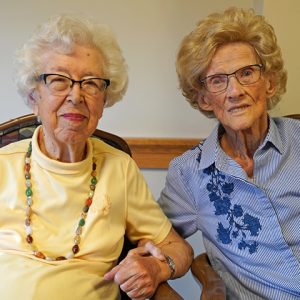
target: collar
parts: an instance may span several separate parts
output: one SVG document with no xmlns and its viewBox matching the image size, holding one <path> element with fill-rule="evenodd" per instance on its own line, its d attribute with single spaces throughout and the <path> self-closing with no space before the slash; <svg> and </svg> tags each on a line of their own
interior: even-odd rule
<svg viewBox="0 0 300 300">
<path fill-rule="evenodd" d="M 282 140 L 281 135 L 278 128 L 276 123 L 275 120 L 269 117 L 269 129 L 265 139 L 261 145 L 259 146 L 258 150 L 262 150 L 269 146 L 267 145 L 271 145 L 281 154 L 283 154 L 284 150 L 284 144 Z"/>
<path fill-rule="evenodd" d="M 228 156 L 223 150 L 220 145 L 220 138 L 224 130 L 220 123 L 216 125 L 211 134 L 203 142 L 201 159 L 199 165 L 199 169 L 205 169 L 213 164 L 215 164 L 218 169 L 225 171 L 235 165 L 238 164 Z M 284 150 L 284 145 L 279 131 L 275 121 L 269 117 L 269 129 L 267 134 L 263 142 L 256 151 L 263 150 L 270 146 L 275 148 L 281 155 Z"/>
<path fill-rule="evenodd" d="M 67 163 L 61 162 L 51 159 L 44 154 L 40 149 L 38 142 L 38 135 L 40 128 L 41 130 L 41 125 L 36 128 L 32 137 L 32 154 L 31 156 L 32 160 L 39 164 L 41 167 L 57 174 L 77 174 L 81 172 L 85 172 L 90 169 L 92 162 L 92 158 L 93 146 L 89 138 L 87 144 L 87 155 L 85 159 L 79 162 L 73 163 Z"/>
</svg>

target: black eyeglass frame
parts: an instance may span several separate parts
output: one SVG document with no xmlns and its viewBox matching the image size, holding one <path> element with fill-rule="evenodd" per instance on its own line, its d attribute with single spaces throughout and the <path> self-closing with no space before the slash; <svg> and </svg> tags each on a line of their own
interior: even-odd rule
<svg viewBox="0 0 300 300">
<path fill-rule="evenodd" d="M 47 84 L 47 77 L 50 76 L 55 75 L 63 77 L 71 81 L 72 83 L 70 86 L 71 89 L 73 87 L 75 83 L 78 83 L 80 87 L 81 88 L 82 88 L 82 84 L 85 80 L 86 81 L 94 79 L 99 79 L 104 81 L 105 83 L 105 89 L 107 89 L 110 84 L 110 80 L 109 79 L 105 79 L 100 77 L 93 77 L 80 80 L 75 80 L 67 76 L 61 74 L 51 73 L 46 73 L 38 76 L 38 79 L 44 81 L 45 84 Z"/>
<path fill-rule="evenodd" d="M 253 84 L 257 82 L 261 77 L 262 71 L 264 67 L 262 64 L 252 64 L 243 67 L 229 74 L 214 74 L 201 79 L 200 80 L 200 84 L 202 84 L 208 92 L 213 93 L 220 93 L 226 91 L 228 87 L 229 81 L 229 77 L 233 76 L 234 75 L 237 80 L 241 85 L 245 86 Z M 259 67 L 259 71 L 260 71 L 258 79 L 256 81 L 246 84 L 242 83 L 236 75 L 236 73 L 244 69 L 246 69 L 254 66 Z M 206 80 L 209 78 L 213 77 L 216 76 L 227 76 L 227 83 L 225 88 L 219 91 L 213 92 L 208 89 L 207 86 Z"/>
</svg>

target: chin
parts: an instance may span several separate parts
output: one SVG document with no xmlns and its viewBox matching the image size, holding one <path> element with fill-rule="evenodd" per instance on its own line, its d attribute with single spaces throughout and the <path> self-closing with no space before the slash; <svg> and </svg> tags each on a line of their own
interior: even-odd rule
<svg viewBox="0 0 300 300">
<path fill-rule="evenodd" d="M 228 128 L 229 128 L 234 131 L 241 131 L 251 129 L 254 125 L 254 123 L 252 122 L 240 120 L 231 120 L 224 126 Z"/>
<path fill-rule="evenodd" d="M 88 138 L 86 135 L 78 132 L 67 132 L 69 133 L 59 136 L 59 139 L 62 143 L 67 144 L 74 144 L 86 142 Z"/>
</svg>

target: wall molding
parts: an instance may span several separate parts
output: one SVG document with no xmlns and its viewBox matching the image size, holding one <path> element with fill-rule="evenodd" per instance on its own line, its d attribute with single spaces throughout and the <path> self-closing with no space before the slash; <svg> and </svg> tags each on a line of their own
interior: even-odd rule
<svg viewBox="0 0 300 300">
<path fill-rule="evenodd" d="M 125 138 L 126 141 L 131 149 L 133 158 L 141 169 L 167 169 L 171 160 L 175 157 L 180 155 L 187 150 L 198 144 L 200 141 L 200 139 L 188 138 L 189 139 L 179 138 Z"/>
</svg>

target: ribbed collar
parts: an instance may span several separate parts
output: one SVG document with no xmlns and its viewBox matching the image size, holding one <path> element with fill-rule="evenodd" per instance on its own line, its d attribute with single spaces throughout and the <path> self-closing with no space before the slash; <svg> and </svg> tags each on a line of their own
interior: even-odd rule
<svg viewBox="0 0 300 300">
<path fill-rule="evenodd" d="M 40 165 L 40 167 L 49 171 L 59 174 L 76 174 L 80 173 L 85 172 L 91 168 L 93 147 L 89 138 L 87 144 L 87 155 L 85 159 L 79 162 L 73 163 L 66 163 L 51 159 L 44 154 L 40 149 L 38 142 L 38 134 L 41 127 L 40 125 L 35 131 L 32 138 L 32 152 L 31 159 L 35 162 Z"/>
</svg>

